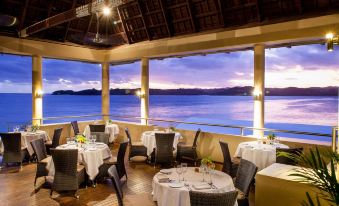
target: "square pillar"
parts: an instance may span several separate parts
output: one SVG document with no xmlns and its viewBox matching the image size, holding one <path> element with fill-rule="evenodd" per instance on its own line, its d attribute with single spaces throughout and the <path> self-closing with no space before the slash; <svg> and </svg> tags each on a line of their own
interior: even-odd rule
<svg viewBox="0 0 339 206">
<path fill-rule="evenodd" d="M 141 61 L 141 92 L 140 90 L 141 96 L 140 95 L 141 102 L 141 118 L 148 118 L 149 116 L 149 59 L 147 58 L 142 58 Z M 141 119 L 141 124 L 144 125 L 148 125 L 148 123 L 147 119 Z"/>
<path fill-rule="evenodd" d="M 109 63 L 107 62 L 105 62 L 101 64 L 102 66 L 102 117 L 104 121 L 108 121 L 110 119 L 109 114 L 110 116 L 110 86 L 109 67 Z"/>
<path fill-rule="evenodd" d="M 254 46 L 254 89 L 253 93 L 254 103 L 254 108 L 253 127 L 256 128 L 264 128 L 264 117 L 265 115 L 264 111 L 265 83 L 265 46 L 266 45 L 260 44 Z M 253 130 L 253 136 L 254 136 L 258 138 L 262 138 L 264 135 L 264 131 L 258 130 Z"/>
<path fill-rule="evenodd" d="M 32 57 L 32 124 L 35 125 L 40 125 L 44 122 L 42 121 L 43 115 L 43 99 L 42 72 L 42 56 L 36 55 Z"/>
</svg>

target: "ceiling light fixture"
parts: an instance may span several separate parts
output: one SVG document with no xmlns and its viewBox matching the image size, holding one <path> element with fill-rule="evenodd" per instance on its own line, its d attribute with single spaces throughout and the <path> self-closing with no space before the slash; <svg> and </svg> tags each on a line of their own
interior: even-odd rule
<svg viewBox="0 0 339 206">
<path fill-rule="evenodd" d="M 338 35 L 334 35 L 334 34 L 330 32 L 328 33 L 327 33 L 325 37 L 326 37 L 327 52 L 328 51 L 330 52 L 334 50 L 334 44 L 338 44 L 339 42 L 339 37 Z"/>
<path fill-rule="evenodd" d="M 107 6 L 103 7 L 103 11 L 102 9 L 104 15 L 107 16 L 109 16 L 111 13 L 111 9 L 108 7 Z"/>
</svg>

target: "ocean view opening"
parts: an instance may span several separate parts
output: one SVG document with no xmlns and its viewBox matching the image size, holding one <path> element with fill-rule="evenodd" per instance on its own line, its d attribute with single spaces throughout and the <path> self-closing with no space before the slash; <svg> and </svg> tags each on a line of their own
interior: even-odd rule
<svg viewBox="0 0 339 206">
<path fill-rule="evenodd" d="M 150 60 L 150 118 L 156 119 L 169 120 L 249 127 L 253 126 L 253 99 L 252 95 L 253 75 L 253 51 L 241 51 L 240 52 L 209 54 L 202 56 L 191 56 L 179 58 L 170 58 Z M 329 134 L 337 120 L 338 102 L 335 91 L 335 84 L 338 77 L 339 57 L 338 51 L 327 54 L 320 45 L 307 45 L 288 48 L 277 48 L 267 50 L 266 64 L 266 86 L 265 127 L 274 129 L 300 131 Z M 100 114 L 101 100 L 101 66 L 97 64 L 44 58 L 43 63 L 44 104 L 43 111 L 45 117 L 82 116 L 87 115 Z M 140 99 L 134 94 L 140 86 L 140 60 L 133 63 L 110 66 L 110 105 L 112 118 L 117 120 L 137 122 L 137 119 L 123 117 L 140 117 Z M 17 90 L 10 89 L 13 73 L 3 71 L 1 89 L 3 98 L 15 97 L 18 101 L 30 104 L 30 89 L 30 70 L 25 70 L 31 63 L 30 58 L 11 55 L 2 55 L 2 59 L 14 59 L 18 62 L 12 70 L 19 69 L 23 80 Z M 239 135 L 239 129 L 207 126 L 188 124 L 150 121 L 154 124 L 194 130 L 200 128 L 208 132 Z M 8 130 L 12 122 L 6 116 L 11 116 L 14 121 L 23 113 L 25 121 L 29 122 L 30 110 L 17 112 L 12 111 L 4 113 L 0 129 L 4 131 Z M 278 133 L 278 136 L 330 141 L 330 137 L 318 137 L 314 136 Z M 45 124 L 72 121 L 74 118 L 44 120 Z M 75 118 L 79 120 L 87 120 L 100 119 L 100 116 L 90 117 Z M 319 75 L 327 81 L 317 82 L 315 76 Z M 7 68 L 14 67 L 3 61 L 1 66 Z M 317 61 L 312 55 L 321 55 L 323 60 Z M 245 130 L 243 135 L 251 135 L 253 130 Z M 292 113 L 285 113 L 286 109 Z M 304 60 L 310 57 L 311 61 Z M 18 105 L 21 109 L 25 108 Z"/>
</svg>

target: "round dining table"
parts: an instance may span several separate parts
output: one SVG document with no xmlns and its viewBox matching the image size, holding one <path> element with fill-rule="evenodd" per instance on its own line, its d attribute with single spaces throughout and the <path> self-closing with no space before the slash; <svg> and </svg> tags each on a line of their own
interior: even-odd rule
<svg viewBox="0 0 339 206">
<path fill-rule="evenodd" d="M 153 189 L 152 193 L 153 197 L 153 201 L 156 201 L 158 206 L 190 206 L 190 201 L 189 192 L 190 190 L 209 193 L 213 193 L 228 192 L 236 190 L 235 189 L 232 178 L 227 174 L 220 171 L 214 170 L 211 171 L 211 175 L 205 174 L 195 171 L 195 167 L 188 167 L 187 172 L 183 175 L 181 175 L 181 180 L 183 176 L 185 181 L 178 182 L 178 176 L 175 168 L 170 169 L 162 170 L 155 175 L 153 179 L 152 185 Z M 212 183 L 213 184 L 208 184 L 207 182 L 203 182 L 203 179 Z M 237 206 L 237 202 L 235 202 L 235 206 Z M 162 181 L 167 179 L 169 181 Z M 212 180 L 210 182 L 209 178 Z"/>
<path fill-rule="evenodd" d="M 98 175 L 99 171 L 99 167 L 103 164 L 104 160 L 111 157 L 111 152 L 109 148 L 106 144 L 98 142 L 97 143 L 91 144 L 85 144 L 81 146 L 74 144 L 66 144 L 58 146 L 56 149 L 78 149 L 78 163 L 79 163 L 85 166 L 86 172 L 88 175 L 90 180 L 94 180 L 97 175 Z M 48 171 L 48 176 L 54 176 L 55 171 L 54 168 L 54 164 L 52 158 L 47 162 L 46 168 Z"/>
<path fill-rule="evenodd" d="M 119 128 L 117 124 L 106 124 L 105 129 L 105 133 L 108 134 L 109 134 L 109 142 L 112 143 L 117 137 L 119 133 Z M 91 133 L 89 125 L 87 125 L 84 130 L 83 135 L 87 137 L 88 139 L 91 135 Z"/>
<path fill-rule="evenodd" d="M 143 145 L 147 148 L 147 155 L 150 156 L 154 149 L 155 147 L 156 149 L 156 144 L 155 133 L 165 133 L 165 131 L 146 131 L 142 133 L 141 137 L 141 141 Z M 179 132 L 175 132 L 175 135 L 173 143 L 174 152 L 176 152 L 178 142 L 182 137 L 180 133 Z"/>
<path fill-rule="evenodd" d="M 30 156 L 34 154 L 34 151 L 30 143 L 31 142 L 34 140 L 39 139 L 43 139 L 44 141 L 45 142 L 50 140 L 49 136 L 48 136 L 47 132 L 40 130 L 38 130 L 34 132 L 21 132 L 21 144 L 22 148 L 27 148 L 27 150 Z"/>
<path fill-rule="evenodd" d="M 243 142 L 239 144 L 236 151 L 234 156 L 236 157 L 245 159 L 252 162 L 253 163 L 258 167 L 258 171 L 259 171 L 271 165 L 276 162 L 276 148 L 289 148 L 288 146 L 280 143 L 267 144 L 263 144 L 263 142 L 261 141 L 252 141 L 248 142 Z"/>
</svg>

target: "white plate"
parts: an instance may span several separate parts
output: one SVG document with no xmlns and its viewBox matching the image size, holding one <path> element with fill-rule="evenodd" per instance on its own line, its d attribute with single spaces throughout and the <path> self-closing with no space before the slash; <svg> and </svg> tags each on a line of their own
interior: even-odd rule
<svg viewBox="0 0 339 206">
<path fill-rule="evenodd" d="M 97 145 L 104 145 L 105 143 L 100 142 L 96 142 Z"/>
<path fill-rule="evenodd" d="M 176 188 L 180 188 L 184 186 L 184 183 L 180 182 L 181 183 L 176 182 L 175 183 L 171 183 L 167 184 L 170 186 L 168 187 Z"/>
</svg>

